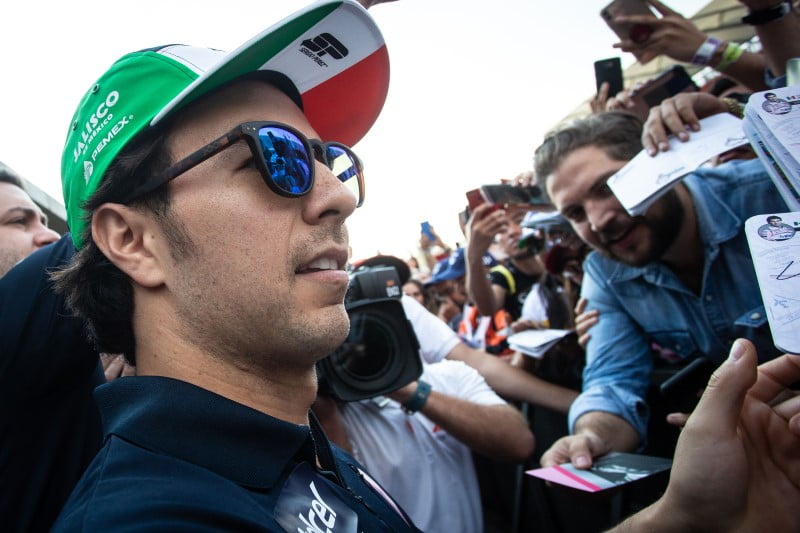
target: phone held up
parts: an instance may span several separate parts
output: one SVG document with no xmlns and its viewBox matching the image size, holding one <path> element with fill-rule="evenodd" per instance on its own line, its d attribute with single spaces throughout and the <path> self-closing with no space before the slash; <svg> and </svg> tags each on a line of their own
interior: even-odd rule
<svg viewBox="0 0 800 533">
<path fill-rule="evenodd" d="M 642 15 L 656 19 L 657 17 L 643 0 L 614 0 L 601 10 L 600 14 L 606 23 L 617 35 L 620 39 L 633 41 L 635 43 L 642 43 L 647 41 L 652 34 L 653 30 L 652 26 L 645 24 L 634 24 L 617 22 L 616 18 L 621 15 Z M 642 54 L 635 50 L 634 55 L 641 63 L 643 59 Z"/>
<path fill-rule="evenodd" d="M 436 235 L 435 235 L 429 222 L 424 220 L 421 224 L 421 234 L 425 235 L 426 238 L 433 244 L 437 239 Z"/>
<path fill-rule="evenodd" d="M 596 91 L 599 92 L 603 82 L 609 83 L 608 98 L 611 98 L 623 90 L 623 75 L 621 65 L 620 57 L 613 57 L 615 58 L 602 59 L 594 62 L 594 68 L 596 84 Z"/>
<path fill-rule="evenodd" d="M 665 99 L 683 92 L 694 92 L 699 89 L 686 70 L 681 65 L 675 65 L 647 82 L 632 92 L 631 97 L 635 105 L 631 111 L 640 116 L 647 116 L 649 109 L 662 103 Z"/>
</svg>

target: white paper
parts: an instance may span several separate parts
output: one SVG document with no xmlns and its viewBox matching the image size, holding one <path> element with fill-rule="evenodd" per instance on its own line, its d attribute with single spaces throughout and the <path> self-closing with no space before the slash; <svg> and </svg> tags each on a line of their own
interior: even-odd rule
<svg viewBox="0 0 800 533">
<path fill-rule="evenodd" d="M 800 353 L 800 212 L 757 215 L 748 219 L 745 224 L 745 230 L 774 343 L 781 350 L 792 353 Z M 767 218 L 776 216 L 782 220 L 768 222 Z"/>
<path fill-rule="evenodd" d="M 565 336 L 571 332 L 570 330 L 552 329 L 530 329 L 508 336 L 507 341 L 510 348 L 514 350 L 535 358 L 542 358 L 547 351 L 551 347 Z"/>
<path fill-rule="evenodd" d="M 669 136 L 669 150 L 652 157 L 644 149 L 608 180 L 608 185 L 628 212 L 632 215 L 642 214 L 657 198 L 683 177 L 696 169 L 702 164 L 717 155 L 750 142 L 743 132 L 741 120 L 727 113 L 720 113 L 700 120 L 700 131 L 690 133 L 689 141 L 683 143 L 673 136 Z"/>
</svg>

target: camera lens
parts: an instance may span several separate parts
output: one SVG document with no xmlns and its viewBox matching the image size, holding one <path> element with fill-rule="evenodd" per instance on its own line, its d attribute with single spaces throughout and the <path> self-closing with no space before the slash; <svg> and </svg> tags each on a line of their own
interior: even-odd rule
<svg viewBox="0 0 800 533">
<path fill-rule="evenodd" d="M 388 327 L 387 321 L 375 313 L 365 312 L 351 316 L 351 328 L 347 339 L 343 344 L 331 357 L 332 364 L 342 375 L 357 381 L 370 381 L 384 374 L 394 357 L 398 344 L 398 340 L 394 331 Z"/>
</svg>

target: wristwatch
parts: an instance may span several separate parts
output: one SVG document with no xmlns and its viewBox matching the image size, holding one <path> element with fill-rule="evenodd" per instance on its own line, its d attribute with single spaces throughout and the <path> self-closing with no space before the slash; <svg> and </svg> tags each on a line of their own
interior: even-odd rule
<svg viewBox="0 0 800 533">
<path fill-rule="evenodd" d="M 417 380 L 417 387 L 411 399 L 407 402 L 401 405 L 402 409 L 408 414 L 412 414 L 420 410 L 424 406 L 431 391 L 431 385 L 422 380 Z"/>
<path fill-rule="evenodd" d="M 784 17 L 791 12 L 792 6 L 791 0 L 785 0 L 778 5 L 770 8 L 752 11 L 741 19 L 742 24 L 755 25 L 762 25 Z"/>
</svg>

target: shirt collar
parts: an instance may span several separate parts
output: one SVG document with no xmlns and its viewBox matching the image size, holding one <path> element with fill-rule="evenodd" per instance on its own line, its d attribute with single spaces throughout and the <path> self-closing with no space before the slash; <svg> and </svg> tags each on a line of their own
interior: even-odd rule
<svg viewBox="0 0 800 533">
<path fill-rule="evenodd" d="M 114 434 L 148 450 L 166 454 L 208 469 L 243 486 L 269 489 L 276 483 L 288 463 L 303 461 L 315 464 L 314 446 L 309 427 L 294 424 L 280 420 L 188 383 L 165 377 L 139 376 L 118 379 L 96 389 L 95 396 L 102 418 L 106 436 Z"/>
</svg>

